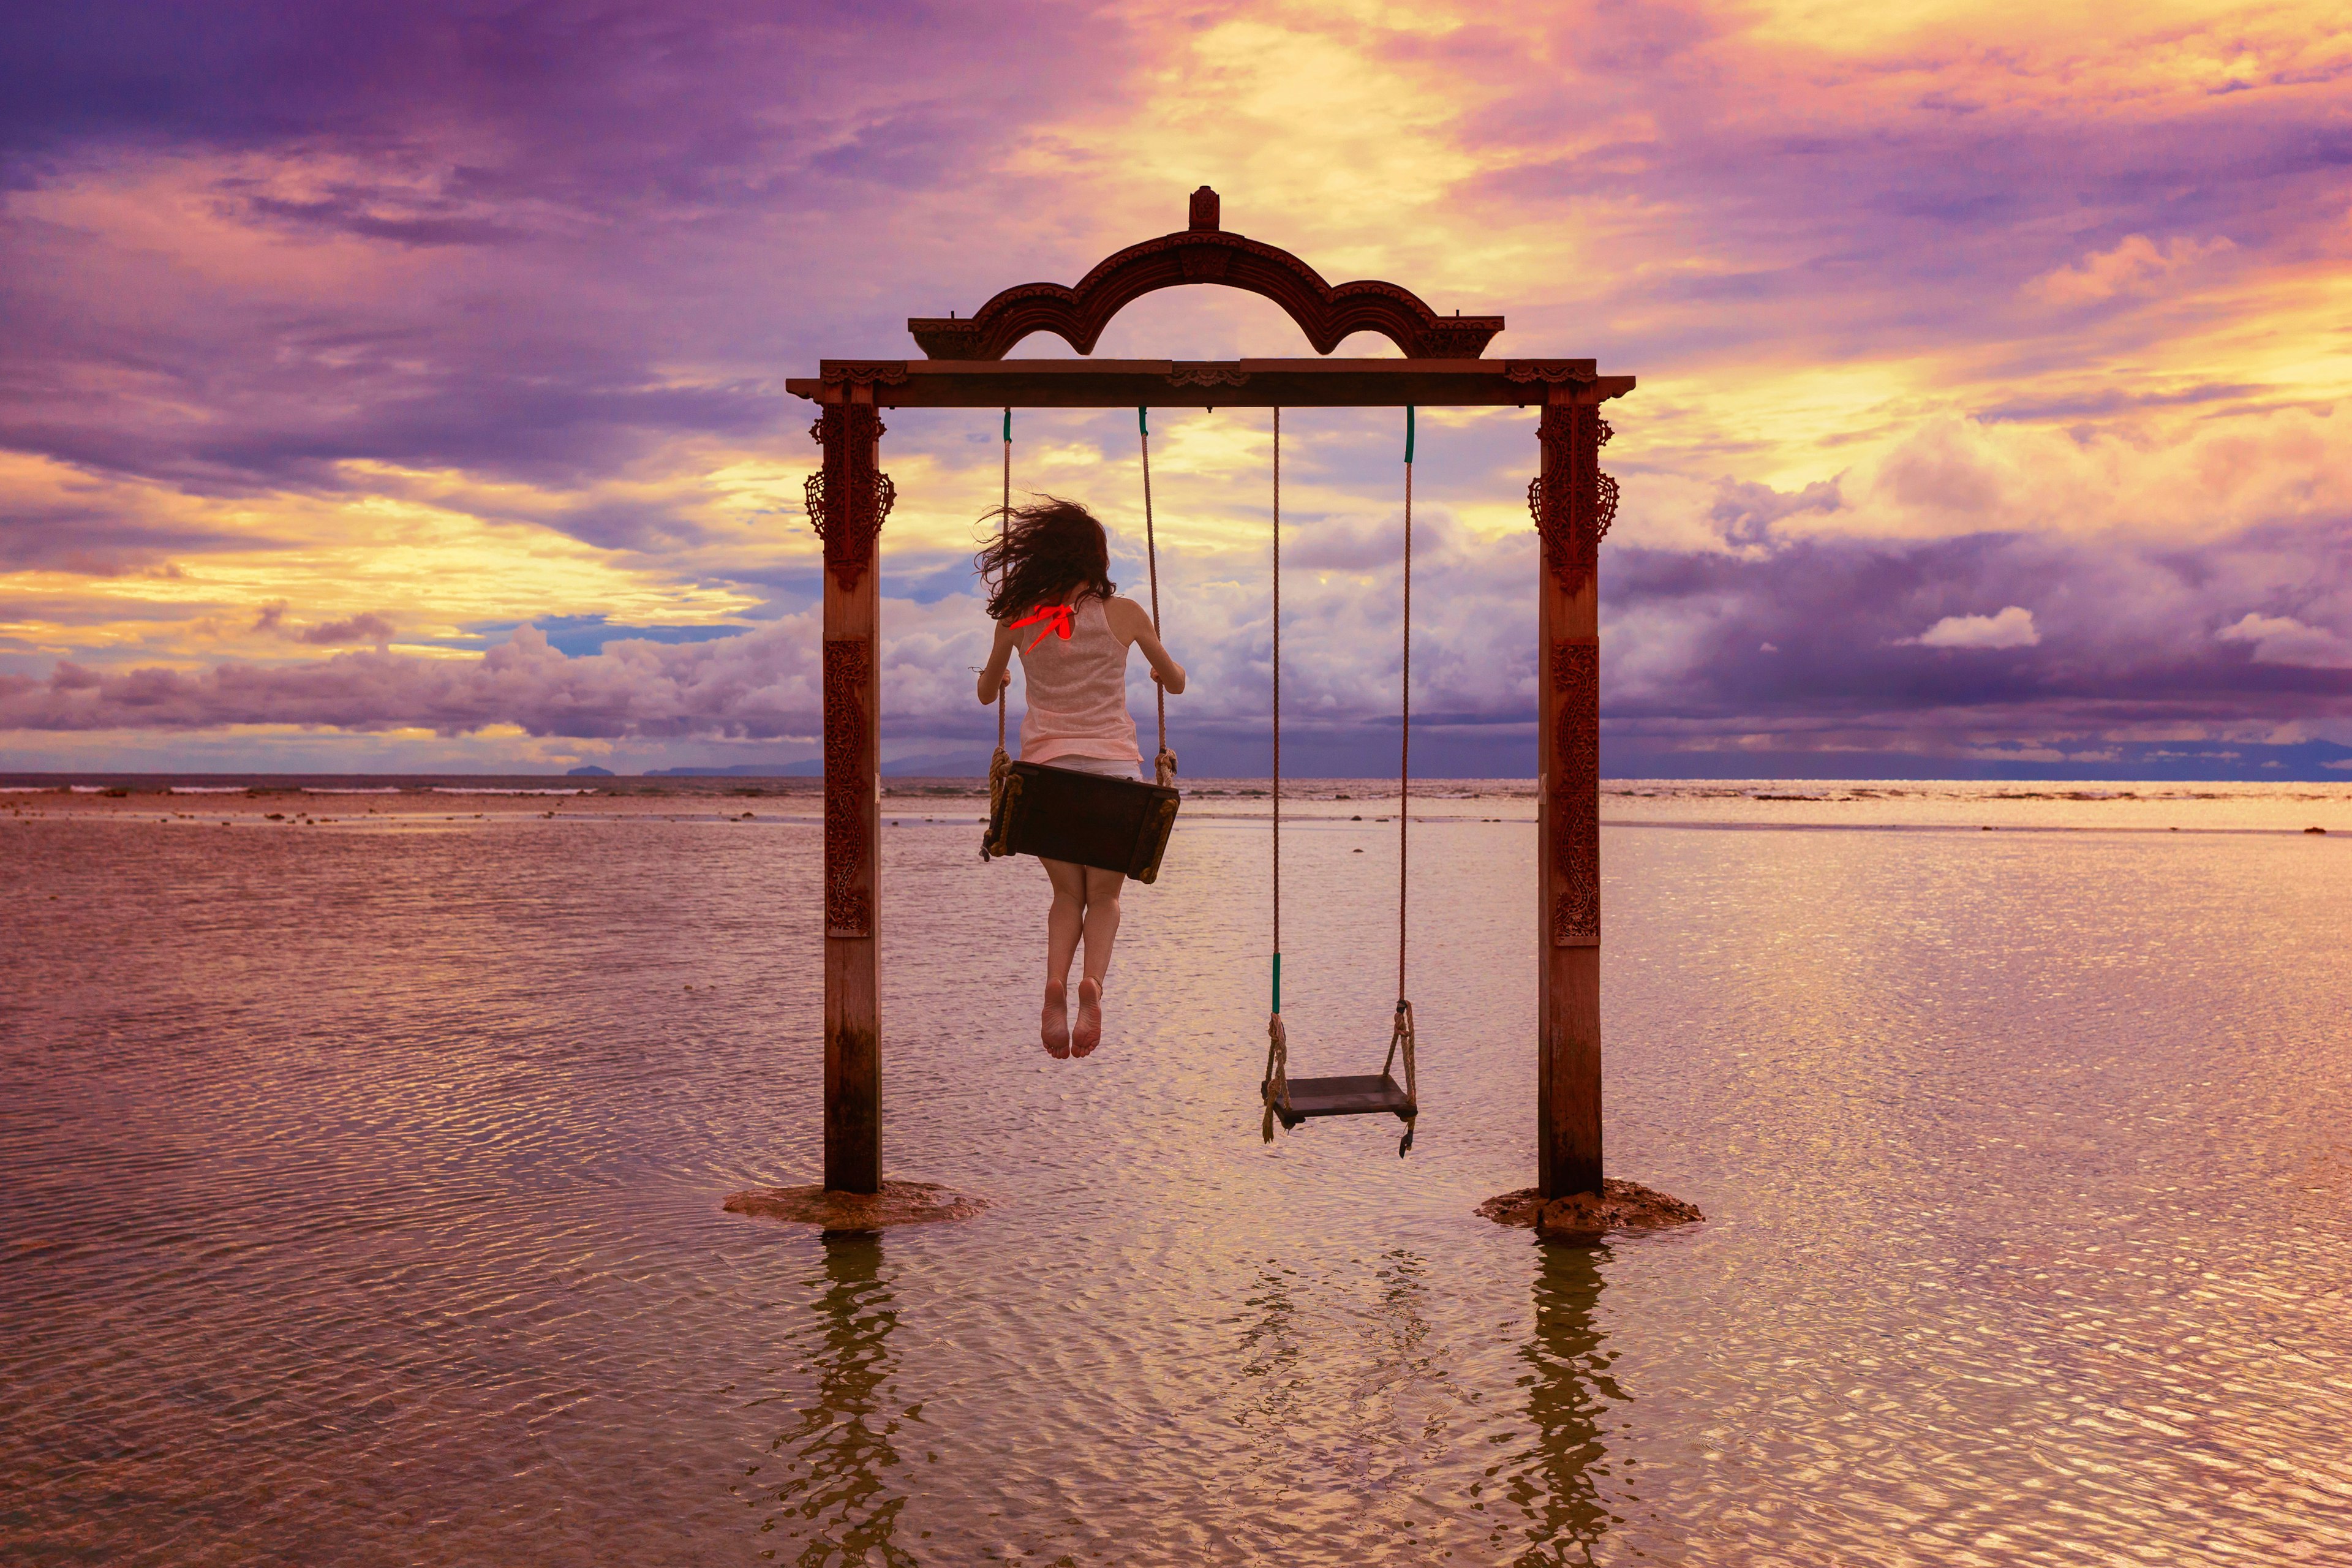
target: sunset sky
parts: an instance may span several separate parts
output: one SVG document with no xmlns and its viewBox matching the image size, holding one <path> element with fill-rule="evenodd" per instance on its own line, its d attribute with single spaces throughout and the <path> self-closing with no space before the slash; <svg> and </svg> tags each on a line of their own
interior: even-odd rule
<svg viewBox="0 0 2352 1568">
<path fill-rule="evenodd" d="M 1110 250 L 1181 226 L 1192 186 L 1218 188 L 1226 228 L 1294 250 L 1331 279 L 1391 279 L 1444 310 L 1508 318 L 1490 354 L 1592 357 L 1641 386 L 1610 409 L 1623 507 L 1601 555 L 1605 771 L 1644 776 L 2229 776 L 2352 781 L 2352 28 L 2336 5 L 1713 4 L 1380 5 L 65 4 L 37 0 L 0 16 L 0 770 L 535 771 L 804 761 L 818 752 L 817 547 L 801 506 L 812 408 L 782 389 L 823 357 L 916 357 L 905 318 L 970 310 L 1009 284 L 1075 280 Z M 1434 773 L 1532 772 L 1534 416 L 1424 413 L 1415 475 L 1415 752 Z M 1388 410 L 1285 416 L 1285 743 L 1306 772 L 1380 772 L 1393 760 L 1402 419 Z M 1265 413 L 1154 412 L 1166 636 L 1194 681 L 1171 715 L 1189 773 L 1263 772 L 1267 660 Z M 994 731 L 971 690 L 987 640 L 968 559 L 999 479 L 994 415 L 898 411 L 882 447 L 900 500 L 884 534 L 885 758 L 977 772 Z M 1122 586 L 1143 589 L 1133 414 L 1015 416 L 1014 487 L 1085 500 L 1112 524 Z M 1310 353 L 1269 301 L 1186 289 L 1131 306 L 1097 354 L 1198 358 Z"/>
</svg>

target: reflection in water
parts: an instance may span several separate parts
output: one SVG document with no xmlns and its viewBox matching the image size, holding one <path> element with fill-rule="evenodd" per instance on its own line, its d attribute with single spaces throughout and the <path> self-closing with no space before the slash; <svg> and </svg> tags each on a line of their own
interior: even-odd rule
<svg viewBox="0 0 2352 1568">
<path fill-rule="evenodd" d="M 1600 1248 L 1544 1245 L 1537 1248 L 1542 1261 L 1534 1284 L 1535 1333 L 1521 1353 L 1534 1372 L 1528 1381 L 1529 1415 L 1538 1438 L 1532 1454 L 1523 1455 L 1510 1493 L 1528 1519 L 1530 1545 L 1515 1561 L 1520 1565 L 1592 1563 L 1599 1540 L 1612 1521 L 1599 1495 L 1596 1475 L 1605 1458 L 1600 1424 L 1606 1401 L 1622 1402 L 1626 1397 L 1607 1368 L 1612 1360 L 1593 1317 L 1602 1285 Z"/>
<path fill-rule="evenodd" d="M 892 1538 L 908 1499 L 889 1475 L 902 1462 L 893 1444 L 903 1415 L 893 1396 L 896 1363 L 887 1342 L 898 1323 L 894 1294 L 881 1273 L 882 1242 L 877 1234 L 846 1233 L 825 1236 L 824 1289 L 813 1306 L 817 1320 L 813 1350 L 818 1377 L 814 1400 L 771 1446 L 791 1467 L 774 1500 L 784 1507 L 761 1524 L 762 1533 L 783 1528 L 805 1542 L 793 1562 L 807 1568 L 837 1563 L 912 1564 L 918 1560 Z"/>
<path fill-rule="evenodd" d="M 1442 1448 L 1450 1420 L 1462 1403 L 1464 1391 L 1454 1384 L 1440 1346 L 1433 1341 L 1426 1261 L 1415 1252 L 1399 1247 L 1383 1257 L 1375 1277 L 1380 1289 L 1370 1324 L 1373 1336 L 1368 1348 L 1374 1363 L 1381 1419 L 1381 1447 L 1390 1458 L 1381 1465 L 1385 1500 L 1395 1502 L 1393 1484 L 1416 1478 L 1419 1465 Z"/>
<path fill-rule="evenodd" d="M 1244 1387 L 1250 1390 L 1249 1407 L 1236 1412 L 1236 1419 L 1245 1429 L 1266 1432 L 1279 1441 L 1300 1415 L 1305 1379 L 1300 1363 L 1302 1332 L 1287 1272 L 1269 1266 L 1262 1269 L 1255 1288 L 1244 1302 L 1252 1317 L 1241 1338 Z"/>
<path fill-rule="evenodd" d="M 1239 1381 L 1227 1409 L 1251 1446 L 1247 1466 L 1234 1489 L 1247 1496 L 1264 1535 L 1247 1549 L 1284 1561 L 1312 1560 L 1330 1541 L 1346 1537 L 1369 1552 L 1391 1552 L 1413 1561 L 1444 1528 L 1444 1508 L 1428 1494 L 1425 1467 L 1445 1446 L 1475 1394 L 1459 1385 L 1432 1322 L 1427 1260 L 1411 1249 L 1396 1248 L 1375 1259 L 1319 1259 L 1318 1267 L 1265 1266 L 1246 1291 L 1239 1327 Z"/>
<path fill-rule="evenodd" d="M 1387 1335 L 1386 1352 L 1411 1371 L 1427 1370 L 1426 1343 L 1430 1327 L 1426 1313 L 1426 1265 L 1417 1254 L 1402 1247 L 1388 1253 L 1376 1275 L 1381 1289 L 1376 1320 Z"/>
</svg>

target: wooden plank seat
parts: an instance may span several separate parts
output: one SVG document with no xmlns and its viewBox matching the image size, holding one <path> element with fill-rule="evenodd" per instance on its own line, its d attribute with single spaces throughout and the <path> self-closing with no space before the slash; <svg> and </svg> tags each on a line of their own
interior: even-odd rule
<svg viewBox="0 0 2352 1568">
<path fill-rule="evenodd" d="M 1292 1128 L 1309 1118 L 1388 1113 L 1410 1121 L 1413 1108 L 1405 1089 L 1390 1073 L 1287 1079 L 1286 1100 L 1274 1108 L 1286 1128 Z"/>
<path fill-rule="evenodd" d="M 1025 762 L 1013 762 L 996 804 L 988 841 L 999 854 L 1026 854 L 1118 872 L 1145 884 L 1154 883 L 1180 805 L 1180 792 L 1171 787 Z"/>
</svg>

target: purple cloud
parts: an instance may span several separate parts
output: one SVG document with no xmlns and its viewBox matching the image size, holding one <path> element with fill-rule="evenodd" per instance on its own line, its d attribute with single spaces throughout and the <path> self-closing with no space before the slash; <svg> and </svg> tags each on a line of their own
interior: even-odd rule
<svg viewBox="0 0 2352 1568">
<path fill-rule="evenodd" d="M 370 642 L 382 647 L 395 635 L 395 626 L 387 617 L 367 611 L 344 619 L 307 625 L 289 624 L 286 618 L 288 605 L 282 601 L 264 605 L 255 620 L 252 631 L 313 647 L 341 647 Z"/>
<path fill-rule="evenodd" d="M 781 623 L 735 638 L 682 646 L 625 640 L 592 658 L 566 658 L 533 627 L 522 626 L 481 658 L 443 659 L 375 652 L 342 653 L 311 663 L 275 666 L 227 662 L 196 673 L 153 668 L 105 673 L 62 661 L 49 678 L 0 677 L 0 729 L 79 731 L 130 728 L 197 730 L 255 722 L 321 726 L 367 732 L 415 727 L 453 736 L 497 725 L 517 725 L 532 734 L 595 738 L 767 738 L 815 732 L 822 715 L 807 654 L 808 626 Z"/>
<path fill-rule="evenodd" d="M 891 206 L 909 186 L 951 185 L 1043 115 L 1070 113 L 1114 90 L 1121 31 L 1098 15 L 1063 5 L 770 6 L 747 3 L 695 5 L 231 5 L 194 15 L 141 4 L 10 11 L 0 30 L 0 169 L 18 190 L 70 191 L 149 159 L 189 159 L 222 232 L 184 237 L 198 250 L 238 234 L 278 235 L 317 277 L 289 289 L 283 257 L 247 282 L 231 267 L 183 268 L 78 225 L 1 223 L 0 445 L 205 492 L 346 488 L 331 465 L 355 459 L 568 485 L 622 471 L 680 438 L 782 437 L 795 417 L 776 381 L 847 342 L 895 342 L 924 286 L 872 287 L 954 247 L 951 236 L 897 237 Z M 346 240 L 414 258 L 391 271 L 331 247 Z M 858 251 L 844 294 L 824 256 Z M 127 288 L 152 308 L 129 312 L 105 301 Z M 604 543 L 613 531 L 583 516 L 581 537 Z"/>
</svg>

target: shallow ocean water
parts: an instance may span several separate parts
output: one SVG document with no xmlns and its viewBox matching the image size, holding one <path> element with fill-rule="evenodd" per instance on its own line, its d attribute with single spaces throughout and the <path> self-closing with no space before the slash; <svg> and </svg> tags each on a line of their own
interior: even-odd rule
<svg viewBox="0 0 2352 1568">
<path fill-rule="evenodd" d="M 2352 791 L 2092 798 L 1971 784 L 1860 799 L 1847 787 L 1616 789 L 1603 805 L 1609 1168 L 1700 1204 L 1706 1225 L 1591 1250 L 1549 1246 L 1476 1218 L 1479 1200 L 1531 1180 L 1532 830 L 1525 785 L 1446 788 L 1417 810 L 1412 939 L 1425 1112 L 1408 1160 L 1391 1123 L 1327 1122 L 1258 1142 L 1266 932 L 1261 796 L 1203 794 L 1188 805 L 1160 886 L 1130 891 L 1104 1049 L 1055 1064 L 1034 1042 L 1043 873 L 976 860 L 969 795 L 902 786 L 885 815 L 886 1159 L 891 1173 L 986 1193 L 981 1220 L 837 1238 L 719 1212 L 726 1193 L 817 1172 L 818 834 L 805 796 L 657 808 L 470 816 L 277 825 L 187 799 L 0 820 L 0 1556 L 33 1563 L 2352 1563 Z M 1332 785 L 1286 834 L 1286 996 L 1296 1071 L 1372 1070 L 1385 1044 L 1394 950 L 1393 798 Z"/>
</svg>

